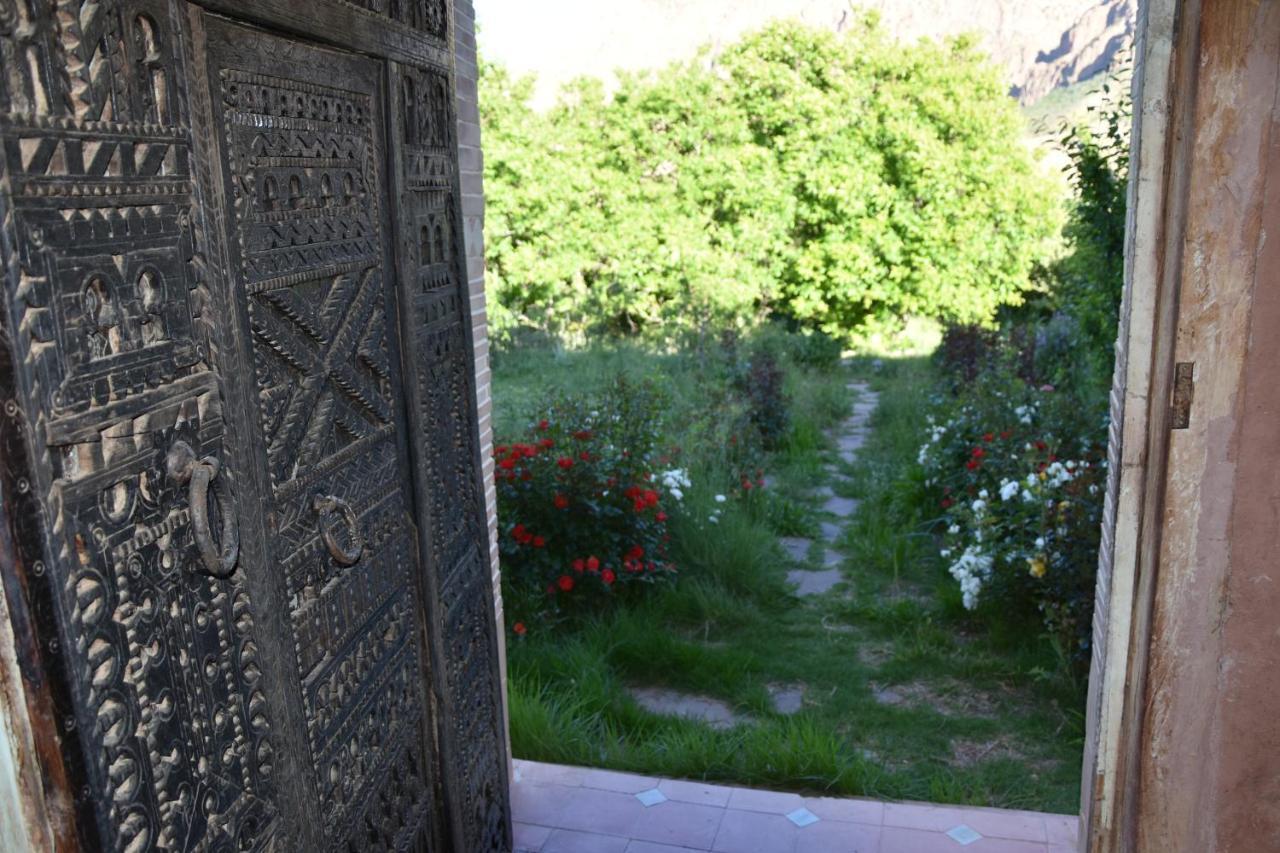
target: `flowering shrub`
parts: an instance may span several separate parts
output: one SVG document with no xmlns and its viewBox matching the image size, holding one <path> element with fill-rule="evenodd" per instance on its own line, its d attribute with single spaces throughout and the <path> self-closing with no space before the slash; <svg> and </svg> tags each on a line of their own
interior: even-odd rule
<svg viewBox="0 0 1280 853">
<path fill-rule="evenodd" d="M 1075 660 L 1088 653 L 1105 475 L 1105 421 L 1102 414 L 1049 386 L 1030 386 L 1010 374 L 992 369 L 957 401 L 942 404 L 930 421 L 918 458 L 942 514 L 944 530 L 941 554 L 960 589 L 964 607 L 1014 619 L 1036 616 L 1063 651 Z"/>
<path fill-rule="evenodd" d="M 499 513 L 499 546 L 509 606 L 522 629 L 537 616 L 551 616 L 601 604 L 621 594 L 671 579 L 677 569 L 667 558 L 669 515 L 677 511 L 691 482 L 686 472 L 675 466 L 673 458 L 658 455 L 658 413 L 664 409 L 654 387 L 618 380 L 607 393 L 593 400 L 570 396 L 555 400 L 521 440 L 494 447 Z"/>
</svg>

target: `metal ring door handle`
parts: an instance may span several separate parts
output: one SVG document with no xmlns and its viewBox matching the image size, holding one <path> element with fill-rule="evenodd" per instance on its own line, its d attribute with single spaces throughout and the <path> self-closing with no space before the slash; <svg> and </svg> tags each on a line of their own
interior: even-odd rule
<svg viewBox="0 0 1280 853">
<path fill-rule="evenodd" d="M 238 530 L 232 509 L 232 497 L 225 477 L 219 477 L 221 464 L 214 456 L 197 459 L 192 447 L 179 440 L 170 451 L 168 459 L 169 474 L 177 483 L 188 485 L 188 496 L 193 534 L 204 572 L 216 578 L 226 578 L 235 571 L 239 550 Z M 222 517 L 220 547 L 214 540 L 209 519 L 209 496 L 211 489 L 220 506 Z"/>
<path fill-rule="evenodd" d="M 320 494 L 315 494 L 313 501 L 313 507 L 319 516 L 319 526 L 322 538 L 332 558 L 340 565 L 345 567 L 352 566 L 360 560 L 364 549 L 364 540 L 360 529 L 358 516 L 349 503 L 337 497 Z M 344 546 L 338 535 L 336 516 L 340 516 L 346 527 L 348 544 Z"/>
</svg>

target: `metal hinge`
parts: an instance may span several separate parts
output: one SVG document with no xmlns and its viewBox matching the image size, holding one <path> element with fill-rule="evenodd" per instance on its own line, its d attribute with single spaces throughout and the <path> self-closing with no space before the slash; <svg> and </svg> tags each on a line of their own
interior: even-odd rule
<svg viewBox="0 0 1280 853">
<path fill-rule="evenodd" d="M 1191 408 L 1194 396 L 1194 362 L 1176 363 L 1171 413 L 1171 429 L 1178 430 L 1190 428 Z"/>
</svg>

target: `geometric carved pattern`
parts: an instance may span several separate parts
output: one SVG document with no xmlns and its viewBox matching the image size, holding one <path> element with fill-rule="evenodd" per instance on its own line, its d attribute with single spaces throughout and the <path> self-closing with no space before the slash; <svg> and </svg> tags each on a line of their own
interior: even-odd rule
<svg viewBox="0 0 1280 853">
<path fill-rule="evenodd" d="M 239 262 L 232 289 L 249 317 L 259 431 L 273 491 L 268 503 L 277 518 L 268 548 L 285 576 L 312 770 L 320 797 L 325 837 L 355 849 L 419 837 L 432 811 L 429 765 L 422 752 L 430 720 L 423 701 L 427 675 L 419 639 L 425 627 L 418 591 L 418 542 L 410 517 L 412 487 L 397 436 L 403 405 L 396 386 L 388 342 L 395 337 L 381 228 L 384 156 L 376 97 L 380 86 L 377 64 L 353 59 L 342 90 L 325 85 L 327 54 L 294 46 L 288 77 L 243 67 L 244 55 L 223 60 L 215 47 L 221 102 L 219 134 L 233 188 L 232 228 Z M 321 520 L 313 502 L 316 493 L 333 496 L 349 508 L 362 545 L 355 563 L 339 563 L 325 543 Z M 267 35 L 256 35 L 266 62 L 284 44 Z M 399 774 L 407 766 L 418 767 L 416 787 Z"/>
<path fill-rule="evenodd" d="M 262 690 L 260 637 L 251 601 L 237 577 L 219 581 L 198 573 L 187 495 L 166 477 L 165 454 L 180 439 L 204 455 L 220 456 L 224 423 L 216 373 L 200 330 L 208 321 L 195 259 L 189 123 L 168 4 L 159 0 L 59 0 L 40 4 L 0 2 L 0 131 L 6 206 L 4 299 L 14 327 L 13 350 L 27 383 L 26 414 L 48 483 L 49 563 L 29 588 L 42 632 L 53 638 L 61 624 L 72 642 L 49 645 L 67 678 L 67 742 L 81 744 L 84 796 L 96 825 L 79 827 L 86 846 L 125 850 L 263 849 L 271 842 L 277 817 L 273 715 Z"/>
<path fill-rule="evenodd" d="M 446 37 L 448 30 L 448 6 L 446 0 L 347 0 L 350 4 L 369 11 L 383 17 L 388 20 L 442 39 Z"/>
<path fill-rule="evenodd" d="M 39 495 L 40 523 L 24 526 L 22 583 L 43 654 L 82 848 L 118 850 L 288 850 L 298 821 L 336 850 L 425 850 L 450 837 L 466 852 L 510 850 L 503 725 L 479 463 L 473 358 L 461 246 L 452 83 L 446 69 L 388 66 L 378 45 L 450 39 L 448 0 L 315 0 L 316 11 L 359 8 L 365 34 L 317 32 L 331 42 L 364 39 L 357 53 L 337 53 L 245 28 L 169 0 L 0 0 L 0 243 L 4 264 L 0 336 L 0 386 L 21 404 L 21 419 L 0 413 L 0 440 L 19 422 L 33 462 L 22 486 Z M 235 571 L 218 579 L 203 571 L 188 489 L 169 477 L 168 454 L 180 442 L 221 463 L 208 508 L 216 532 L 223 514 L 253 518 Z M 331 537 L 336 525 L 360 546 L 353 564 Z M 254 595 L 278 589 L 279 611 L 264 612 Z M 394 106 L 394 139 L 381 126 L 385 95 Z M 392 156 L 400 193 L 392 200 L 386 173 Z M 192 114 L 214 137 L 192 140 Z M 283 687 L 264 672 L 297 672 Z M 399 226 L 392 247 L 383 221 Z M 7 461 L 0 477 L 27 468 Z M 255 0 L 282 9 L 288 0 Z"/>
<path fill-rule="evenodd" d="M 510 849 L 505 759 L 505 734 L 499 683 L 493 590 L 483 549 L 488 536 L 479 477 L 473 355 L 466 325 L 470 320 L 462 254 L 456 177 L 453 96 L 448 74 L 442 70 L 403 67 L 399 67 L 399 109 L 403 186 L 399 208 L 401 220 L 412 225 L 401 234 L 401 253 L 413 262 L 413 277 L 401 286 L 413 322 L 420 473 L 430 521 L 429 553 L 437 573 L 444 665 L 446 763 L 452 798 L 460 813 L 462 845 L 467 851 L 504 851 Z"/>
</svg>

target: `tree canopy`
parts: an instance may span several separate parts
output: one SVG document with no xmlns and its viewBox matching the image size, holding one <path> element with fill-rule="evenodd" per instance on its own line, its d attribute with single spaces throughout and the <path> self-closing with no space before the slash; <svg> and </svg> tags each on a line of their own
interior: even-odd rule
<svg viewBox="0 0 1280 853">
<path fill-rule="evenodd" d="M 1016 303 L 1057 224 L 1056 192 L 1037 171 L 1021 117 L 998 74 L 969 38 L 902 46 L 889 38 L 871 17 L 841 35 L 783 22 L 748 36 L 713 59 L 708 55 L 657 72 L 624 76 L 611 97 L 598 80 L 580 80 L 565 89 L 557 106 L 542 114 L 528 106 L 533 84 L 486 62 L 481 80 L 492 322 L 498 335 L 523 325 L 560 333 L 600 329 L 627 332 L 711 323 L 745 324 L 776 314 L 837 335 L 911 315 L 963 322 L 987 322 L 1001 305 Z"/>
</svg>

